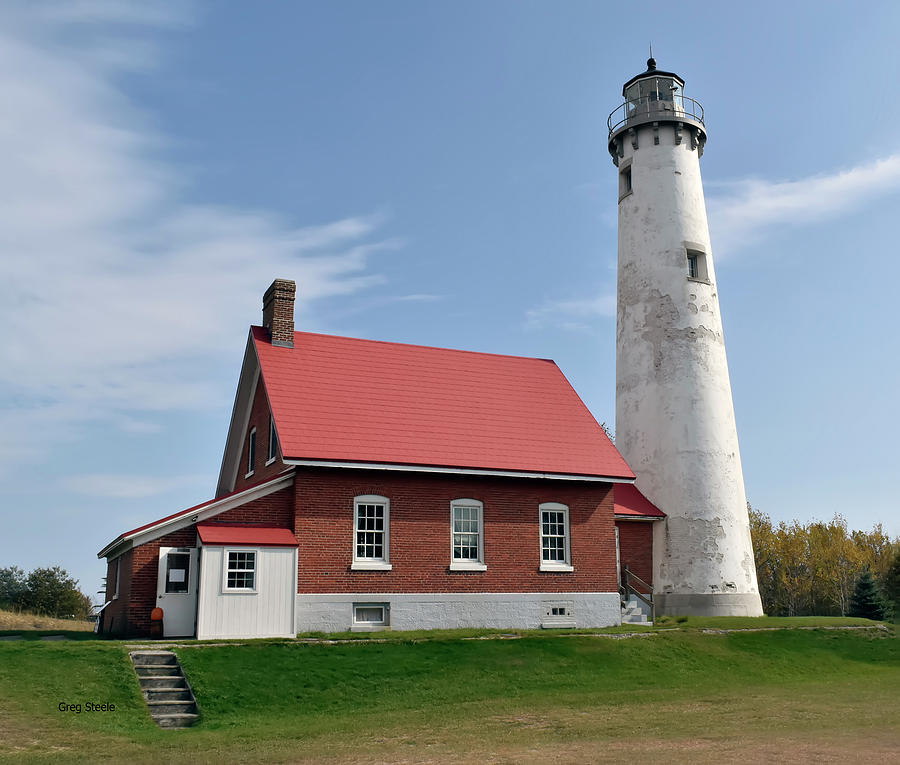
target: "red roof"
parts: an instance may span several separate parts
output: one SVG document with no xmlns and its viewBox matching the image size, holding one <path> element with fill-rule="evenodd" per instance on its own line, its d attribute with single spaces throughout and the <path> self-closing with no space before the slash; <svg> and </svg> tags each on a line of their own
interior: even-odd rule
<svg viewBox="0 0 900 765">
<path fill-rule="evenodd" d="M 554 361 L 295 332 L 294 349 L 272 346 L 263 327 L 251 328 L 284 457 L 289 460 L 360 462 L 565 474 L 632 479 L 632 472 Z"/>
<path fill-rule="evenodd" d="M 197 524 L 197 530 L 202 542 L 207 545 L 244 545 L 290 547 L 298 547 L 298 543 L 292 531 L 282 528 L 242 526 L 233 526 L 209 524 Z"/>
<path fill-rule="evenodd" d="M 617 484 L 613 486 L 614 498 L 614 514 L 618 516 L 627 516 L 661 518 L 667 516 L 654 505 L 632 484 Z"/>
</svg>

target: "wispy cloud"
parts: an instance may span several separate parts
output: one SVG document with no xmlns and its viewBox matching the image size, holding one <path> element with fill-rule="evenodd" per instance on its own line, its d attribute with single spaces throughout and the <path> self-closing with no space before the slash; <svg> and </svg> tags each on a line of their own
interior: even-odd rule
<svg viewBox="0 0 900 765">
<path fill-rule="evenodd" d="M 776 226 L 800 226 L 851 213 L 872 199 L 900 189 L 900 152 L 887 157 L 834 173 L 787 181 L 771 181 L 752 179 L 707 187 L 707 200 L 710 228 L 717 259 L 726 258 L 749 243 L 756 241 Z"/>
<path fill-rule="evenodd" d="M 547 301 L 537 308 L 526 311 L 526 327 L 532 329 L 552 327 L 575 331 L 589 331 L 594 328 L 597 319 L 616 316 L 616 294 L 603 294 L 593 298 L 559 300 Z"/>
<path fill-rule="evenodd" d="M 234 352 L 235 338 L 243 338 L 248 321 L 258 320 L 262 293 L 272 278 L 282 276 L 298 280 L 298 322 L 314 329 L 313 302 L 365 290 L 384 281 L 368 269 L 373 255 L 398 243 L 378 237 L 382 215 L 353 215 L 318 225 L 300 226 L 272 212 L 188 203 L 183 195 L 188 181 L 179 168 L 159 158 L 165 139 L 117 87 L 122 71 L 155 65 L 160 55 L 153 42 L 153 30 L 185 21 L 179 6 L 84 0 L 70 3 L 6 5 L 0 8 L 0 143 L 5 164 L 0 179 L 0 318 L 5 333 L 0 349 L 0 415 L 0 455 L 5 459 L 35 458 L 57 440 L 76 437 L 83 423 L 102 416 L 130 431 L 154 429 L 144 415 L 147 411 L 202 407 L 221 397 L 209 367 Z"/>
<path fill-rule="evenodd" d="M 192 475 L 171 477 L 142 475 L 108 474 L 86 474 L 66 477 L 61 483 L 66 490 L 79 494 L 96 497 L 134 500 L 164 494 L 170 491 L 191 486 L 203 486 L 208 483 L 208 476 L 198 476 Z"/>
</svg>

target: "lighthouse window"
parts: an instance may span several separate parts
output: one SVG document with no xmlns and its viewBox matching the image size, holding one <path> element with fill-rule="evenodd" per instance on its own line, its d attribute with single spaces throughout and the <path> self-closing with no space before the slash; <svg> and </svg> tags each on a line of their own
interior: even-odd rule
<svg viewBox="0 0 900 765">
<path fill-rule="evenodd" d="M 627 167 L 620 172 L 620 198 L 632 192 L 632 176 L 631 167 Z"/>
<path fill-rule="evenodd" d="M 632 193 L 632 178 L 631 159 L 623 160 L 623 161 L 620 167 L 619 176 L 619 202 L 626 196 Z"/>
<path fill-rule="evenodd" d="M 698 251 L 687 249 L 687 266 L 689 279 L 708 283 L 708 274 L 705 253 Z"/>
</svg>

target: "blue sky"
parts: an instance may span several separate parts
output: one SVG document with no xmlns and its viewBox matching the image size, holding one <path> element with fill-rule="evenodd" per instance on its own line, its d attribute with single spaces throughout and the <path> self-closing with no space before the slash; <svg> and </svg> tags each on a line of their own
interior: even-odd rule
<svg viewBox="0 0 900 765">
<path fill-rule="evenodd" d="M 846 517 L 851 528 L 900 530 L 895 484 L 900 470 L 897 219 L 900 206 L 900 106 L 895 30 L 900 27 L 900 5 L 891 2 L 711 4 L 692 10 L 669 3 L 496 2 L 138 3 L 88 0 L 64 3 L 6 3 L 0 10 L 0 139 L 4 164 L 0 182 L 0 441 L 0 565 L 63 565 L 92 593 L 106 570 L 94 553 L 120 532 L 213 496 L 248 325 L 260 322 L 261 294 L 274 277 L 295 278 L 299 287 L 297 329 L 555 359 L 599 421 L 614 422 L 616 174 L 606 150 L 606 116 L 620 103 L 622 82 L 644 69 L 649 41 L 661 68 L 677 71 L 706 110 L 709 141 L 702 161 L 748 499 L 777 520 Z"/>
</svg>

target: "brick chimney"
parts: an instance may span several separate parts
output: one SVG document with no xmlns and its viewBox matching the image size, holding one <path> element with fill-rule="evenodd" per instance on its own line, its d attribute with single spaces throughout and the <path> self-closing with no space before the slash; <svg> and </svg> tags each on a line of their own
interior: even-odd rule
<svg viewBox="0 0 900 765">
<path fill-rule="evenodd" d="M 293 348 L 294 344 L 294 304 L 296 289 L 294 280 L 276 279 L 266 291 L 263 298 L 263 326 L 268 329 L 272 345 Z"/>
</svg>

